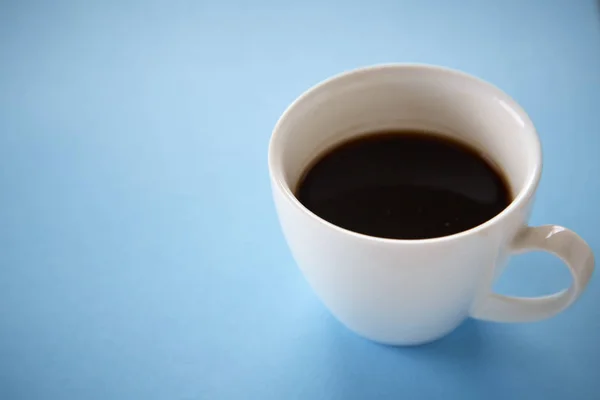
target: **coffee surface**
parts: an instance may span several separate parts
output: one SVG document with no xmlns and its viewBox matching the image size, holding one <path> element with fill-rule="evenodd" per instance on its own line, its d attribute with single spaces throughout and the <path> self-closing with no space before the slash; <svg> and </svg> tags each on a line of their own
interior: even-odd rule
<svg viewBox="0 0 600 400">
<path fill-rule="evenodd" d="M 504 178 L 494 166 L 475 150 L 459 142 L 431 132 L 414 131 L 371 132 L 337 145 L 320 156 L 307 168 L 296 190 L 296 196 L 303 205 L 315 214 L 335 225 L 355 232 L 377 237 L 400 239 L 423 239 L 447 236 L 473 228 L 491 219 L 507 207 L 512 200 L 509 188 Z"/>
</svg>

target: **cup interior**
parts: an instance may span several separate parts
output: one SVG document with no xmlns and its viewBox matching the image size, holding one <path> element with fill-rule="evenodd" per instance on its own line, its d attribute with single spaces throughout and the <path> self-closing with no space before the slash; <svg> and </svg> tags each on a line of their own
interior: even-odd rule
<svg viewBox="0 0 600 400">
<path fill-rule="evenodd" d="M 479 79 L 460 72 L 439 67 L 416 65 L 391 65 L 365 68 L 334 77 L 312 88 L 295 101 L 282 116 L 273 132 L 269 152 L 269 164 L 273 178 L 293 194 L 307 167 L 321 154 L 338 143 L 354 137 L 389 129 L 414 129 L 452 137 L 474 148 L 496 166 L 499 172 L 503 174 L 515 199 L 529 186 L 537 184 L 541 162 L 540 144 L 532 122 L 518 104 L 498 88 Z"/>
</svg>

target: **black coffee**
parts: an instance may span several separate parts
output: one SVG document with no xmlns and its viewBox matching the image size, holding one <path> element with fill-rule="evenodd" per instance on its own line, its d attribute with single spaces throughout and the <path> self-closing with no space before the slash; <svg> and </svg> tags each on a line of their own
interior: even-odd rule
<svg viewBox="0 0 600 400">
<path fill-rule="evenodd" d="M 429 132 L 407 131 L 373 133 L 345 142 L 326 152 L 309 167 L 300 181 L 296 193 L 297 197 L 302 204 L 318 216 L 340 227 L 371 236 L 401 239 L 422 239 L 446 236 L 470 229 L 487 221 L 505 209 L 512 200 L 508 185 L 496 169 L 478 152 L 461 143 Z"/>
</svg>

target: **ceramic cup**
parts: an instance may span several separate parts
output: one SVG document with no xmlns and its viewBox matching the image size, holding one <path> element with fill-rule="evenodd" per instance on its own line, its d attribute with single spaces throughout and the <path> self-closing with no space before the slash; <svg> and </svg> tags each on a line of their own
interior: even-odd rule
<svg viewBox="0 0 600 400">
<path fill-rule="evenodd" d="M 434 66 L 397 64 L 363 68 L 333 77 L 308 90 L 292 103 L 277 122 L 270 141 L 268 161 L 275 205 L 285 238 L 296 262 L 314 291 L 335 317 L 351 330 L 369 339 L 387 344 L 410 345 L 432 341 L 450 332 L 468 317 L 499 322 L 525 322 L 548 318 L 567 308 L 580 296 L 591 276 L 594 266 L 594 257 L 588 245 L 574 232 L 556 225 L 533 227 L 527 225 L 542 168 L 541 146 L 535 128 L 527 115 L 515 101 L 493 85 L 461 72 Z M 497 216 L 474 228 L 449 236 L 420 240 L 399 240 L 373 237 L 343 229 L 322 219 L 304 207 L 294 196 L 294 191 L 305 169 L 317 156 L 337 143 L 363 133 L 397 128 L 435 131 L 458 139 L 481 151 L 501 168 L 515 196 L 511 204 Z M 492 293 L 492 284 L 512 254 L 533 250 L 547 251 L 562 259 L 571 272 L 573 280 L 570 288 L 552 295 L 532 298 L 511 297 Z"/>
</svg>

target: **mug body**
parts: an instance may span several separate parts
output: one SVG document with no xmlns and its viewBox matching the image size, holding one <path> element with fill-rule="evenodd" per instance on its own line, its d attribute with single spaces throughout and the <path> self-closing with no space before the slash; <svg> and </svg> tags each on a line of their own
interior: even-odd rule
<svg viewBox="0 0 600 400">
<path fill-rule="evenodd" d="M 527 222 L 541 170 L 541 153 L 539 140 L 534 127 L 527 115 L 509 96 L 490 84 L 461 72 L 434 66 L 396 64 L 364 68 L 339 75 L 321 83 L 301 95 L 284 113 L 274 129 L 269 148 L 269 167 L 274 201 L 283 232 L 294 258 L 313 290 L 335 317 L 350 329 L 371 340 L 389 344 L 418 344 L 436 339 L 451 331 L 467 317 L 480 299 L 488 293 L 490 285 L 506 261 L 513 236 Z M 397 129 L 412 129 L 446 135 L 469 145 L 491 161 L 505 177 L 513 197 L 511 204 L 494 218 L 472 229 L 449 236 L 420 240 L 397 240 L 367 236 L 338 227 L 322 219 L 304 207 L 294 196 L 299 181 L 313 160 L 336 144 L 357 136 Z"/>
</svg>

